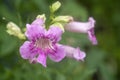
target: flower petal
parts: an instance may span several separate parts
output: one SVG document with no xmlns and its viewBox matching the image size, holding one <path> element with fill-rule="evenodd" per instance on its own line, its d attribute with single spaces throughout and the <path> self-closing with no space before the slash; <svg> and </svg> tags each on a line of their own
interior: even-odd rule
<svg viewBox="0 0 120 80">
<path fill-rule="evenodd" d="M 89 32 L 87 31 L 94 27 L 95 21 L 91 16 L 88 21 L 89 22 L 78 22 L 74 21 L 69 23 L 66 25 L 65 24 L 65 29 L 72 32 L 85 33 Z"/>
<path fill-rule="evenodd" d="M 47 33 L 48 38 L 50 39 L 54 42 L 58 42 L 61 38 L 61 36 L 63 32 L 61 29 L 61 28 L 55 26 L 51 26 Z"/>
<path fill-rule="evenodd" d="M 28 24 L 25 26 L 27 26 L 27 30 L 26 30 L 25 34 L 28 38 L 29 40 L 33 40 L 37 38 L 39 38 L 44 35 L 45 31 L 44 27 L 36 25 L 32 25 Z"/>
<path fill-rule="evenodd" d="M 88 31 L 88 37 L 90 41 L 91 41 L 93 45 L 96 45 L 97 44 L 97 40 L 95 34 L 94 33 L 94 29 L 92 27 L 92 29 Z"/>
<path fill-rule="evenodd" d="M 38 62 L 44 66 L 45 68 L 46 66 L 46 61 L 47 57 L 45 53 L 41 51 L 40 55 L 38 56 L 37 61 Z"/>
<path fill-rule="evenodd" d="M 20 53 L 22 58 L 27 59 L 31 59 L 35 57 L 37 52 L 35 50 L 31 43 L 29 41 L 25 41 L 24 43 L 20 48 Z"/>
<path fill-rule="evenodd" d="M 77 60 L 82 60 L 83 61 L 86 56 L 85 52 L 82 51 L 78 48 L 77 47 L 73 55 L 73 57 Z"/>
<path fill-rule="evenodd" d="M 44 20 L 40 18 L 35 18 L 37 19 L 33 21 L 32 24 L 33 25 L 39 26 L 43 26 L 44 24 Z"/>
<path fill-rule="evenodd" d="M 73 58 L 77 60 L 84 60 L 85 56 L 86 56 L 85 52 L 82 51 L 78 48 L 72 48 L 74 47 L 64 45 L 64 47 L 66 54 L 67 57 Z"/>
<path fill-rule="evenodd" d="M 57 48 L 55 52 L 51 53 L 48 55 L 50 59 L 56 62 L 58 62 L 62 60 L 65 56 L 66 55 L 64 49 L 65 48 L 61 45 L 57 45 Z"/>
<path fill-rule="evenodd" d="M 29 59 L 29 61 L 32 65 L 33 64 L 37 63 L 37 58 L 36 57 L 32 59 Z"/>
</svg>

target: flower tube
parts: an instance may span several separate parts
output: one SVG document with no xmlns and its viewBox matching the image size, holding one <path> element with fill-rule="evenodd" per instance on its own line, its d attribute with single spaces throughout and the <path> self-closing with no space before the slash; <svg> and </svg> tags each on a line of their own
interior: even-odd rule
<svg viewBox="0 0 120 80">
<path fill-rule="evenodd" d="M 66 57 L 73 58 L 77 60 L 77 61 L 81 61 L 79 60 L 84 61 L 84 59 L 86 56 L 85 52 L 81 51 L 79 48 L 75 48 L 70 46 L 64 45 L 64 48 L 66 53 Z"/>
<path fill-rule="evenodd" d="M 95 25 L 94 27 L 95 23 L 95 21 L 91 16 L 88 21 L 89 22 L 80 22 L 72 21 L 67 24 L 66 24 L 64 28 L 66 29 L 64 30 L 67 30 L 71 32 L 83 33 L 87 33 L 88 35 L 89 40 L 93 43 L 92 44 L 96 45 L 97 44 L 97 40 L 94 33 L 94 29 Z"/>
</svg>

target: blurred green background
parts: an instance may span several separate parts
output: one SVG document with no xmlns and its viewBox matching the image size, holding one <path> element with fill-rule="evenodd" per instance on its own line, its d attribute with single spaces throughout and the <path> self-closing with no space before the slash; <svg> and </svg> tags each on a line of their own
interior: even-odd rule
<svg viewBox="0 0 120 80">
<path fill-rule="evenodd" d="M 56 1 L 57 0 L 0 0 L 0 80 L 120 80 L 120 33 L 120 25 L 119 27 L 120 19 L 120 12 L 119 8 L 120 0 L 59 0 L 62 4 L 62 6 L 58 12 L 55 14 L 64 15 L 70 15 L 74 17 L 76 21 L 87 21 L 88 17 L 91 16 L 96 20 L 96 25 L 95 30 L 96 36 L 98 40 L 98 44 L 97 46 L 93 46 L 87 38 L 87 35 L 67 32 L 63 35 L 62 41 L 59 43 L 70 45 L 76 47 L 78 46 L 87 53 L 87 57 L 86 57 L 84 62 L 80 62 L 73 59 L 66 58 L 60 62 L 58 63 L 52 62 L 52 61 L 48 59 L 47 62 L 47 68 L 45 68 L 40 64 L 30 64 L 28 61 L 24 60 L 20 57 L 19 50 L 20 44 L 21 46 L 24 41 L 20 41 L 18 38 L 11 36 L 6 33 L 6 25 L 9 21 L 13 21 L 14 22 L 22 28 L 24 28 L 26 23 L 31 23 L 35 18 L 38 14 L 40 14 L 45 13 L 48 18 L 49 14 L 49 5 Z"/>
</svg>

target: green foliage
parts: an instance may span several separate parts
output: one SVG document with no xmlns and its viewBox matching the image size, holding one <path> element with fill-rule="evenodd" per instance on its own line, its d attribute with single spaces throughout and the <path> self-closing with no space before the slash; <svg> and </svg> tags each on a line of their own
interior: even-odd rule
<svg viewBox="0 0 120 80">
<path fill-rule="evenodd" d="M 19 48 L 23 41 L 20 41 L 16 38 L 7 34 L 6 30 L 6 26 L 7 22 L 12 21 L 22 28 L 25 28 L 25 24 L 27 23 L 31 23 L 31 21 L 35 19 L 38 14 L 42 14 L 45 13 L 48 18 L 49 14 L 49 5 L 56 1 L 57 0 L 1 0 L 0 3 L 0 80 L 120 80 L 120 46 L 119 44 L 120 38 L 119 34 L 120 30 L 119 24 L 120 20 L 119 0 L 113 1 L 115 0 L 88 0 L 90 1 L 82 0 L 59 0 L 62 4 L 60 9 L 57 14 L 65 15 L 69 15 L 74 16 L 76 20 L 81 21 L 87 21 L 88 17 L 88 16 L 92 16 L 95 18 L 96 22 L 96 27 L 95 29 L 98 41 L 98 45 L 96 46 L 91 45 L 90 41 L 88 39 L 86 34 L 80 34 L 67 32 L 63 35 L 62 40 L 60 43 L 71 45 L 75 47 L 79 46 L 79 47 L 87 53 L 87 56 L 84 62 L 80 62 L 72 59 L 67 58 L 58 63 L 52 62 L 52 61 L 48 59 L 47 62 L 47 68 L 45 68 L 40 64 L 31 64 L 27 61 L 22 59 L 20 56 L 19 52 Z"/>
</svg>

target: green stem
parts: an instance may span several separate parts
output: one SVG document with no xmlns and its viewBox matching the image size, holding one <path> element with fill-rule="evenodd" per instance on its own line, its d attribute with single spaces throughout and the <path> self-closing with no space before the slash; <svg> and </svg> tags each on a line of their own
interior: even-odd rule
<svg viewBox="0 0 120 80">
<path fill-rule="evenodd" d="M 50 11 L 50 15 L 48 20 L 46 24 L 46 29 L 49 29 L 50 25 L 51 25 L 54 18 L 54 13 Z"/>
</svg>

